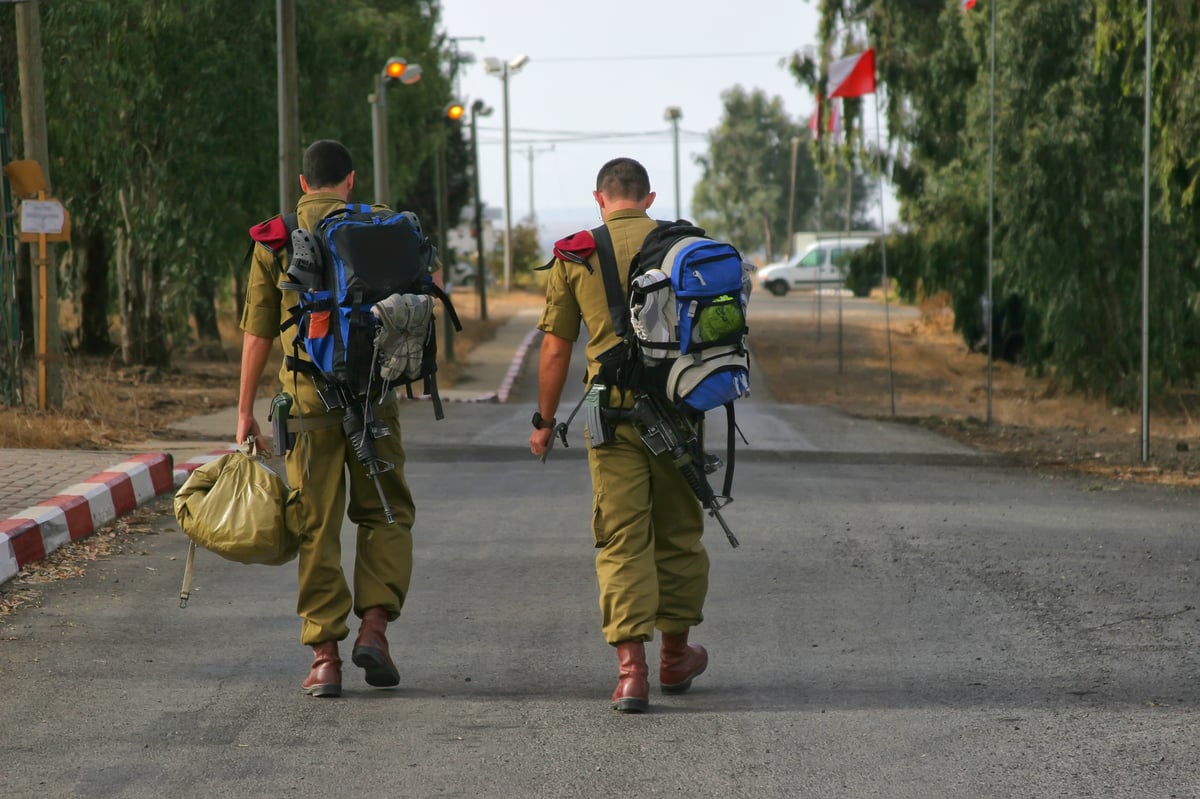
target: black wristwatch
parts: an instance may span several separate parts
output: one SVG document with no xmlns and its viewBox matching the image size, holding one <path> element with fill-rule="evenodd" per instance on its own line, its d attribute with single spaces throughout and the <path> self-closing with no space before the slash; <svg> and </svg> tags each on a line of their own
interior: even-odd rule
<svg viewBox="0 0 1200 799">
<path fill-rule="evenodd" d="M 552 418 L 548 420 L 544 419 L 540 412 L 541 411 L 534 411 L 532 418 L 532 424 L 534 428 L 539 430 L 544 429 L 551 429 L 555 426 L 556 420 Z"/>
</svg>

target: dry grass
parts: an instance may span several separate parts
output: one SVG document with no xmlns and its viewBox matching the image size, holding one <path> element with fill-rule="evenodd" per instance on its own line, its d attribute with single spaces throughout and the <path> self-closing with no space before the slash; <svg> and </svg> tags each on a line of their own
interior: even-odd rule
<svg viewBox="0 0 1200 799">
<path fill-rule="evenodd" d="M 1195 453 L 1200 436 L 1193 392 L 1158 398 L 1151 415 L 1150 462 L 1140 461 L 1140 411 L 1111 407 L 1104 400 L 1068 393 L 1048 377 L 1028 376 L 1022 366 L 994 360 L 992 371 L 992 423 L 987 423 L 988 390 L 987 359 L 983 354 L 970 352 L 959 334 L 953 331 L 953 316 L 943 298 L 934 297 L 922 304 L 919 320 L 893 324 L 890 336 L 892 380 L 889 389 L 889 337 L 881 317 L 844 324 L 840 372 L 837 337 L 830 324 L 818 342 L 812 318 L 755 321 L 751 337 L 761 374 L 774 398 L 782 402 L 833 407 L 856 416 L 917 424 L 980 449 L 1014 457 L 1039 467 L 1070 470 L 1104 477 L 1200 486 L 1200 457 Z M 895 398 L 895 417 L 891 413 L 891 390 Z"/>
</svg>

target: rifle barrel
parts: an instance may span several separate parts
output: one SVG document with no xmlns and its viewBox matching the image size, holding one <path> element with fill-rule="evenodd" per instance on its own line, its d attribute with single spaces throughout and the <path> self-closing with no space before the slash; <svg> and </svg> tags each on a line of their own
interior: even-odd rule
<svg viewBox="0 0 1200 799">
<path fill-rule="evenodd" d="M 722 528 L 730 543 L 732 548 L 737 548 L 740 543 L 717 509 L 714 505 L 708 509 L 711 516 L 716 519 Z"/>
</svg>

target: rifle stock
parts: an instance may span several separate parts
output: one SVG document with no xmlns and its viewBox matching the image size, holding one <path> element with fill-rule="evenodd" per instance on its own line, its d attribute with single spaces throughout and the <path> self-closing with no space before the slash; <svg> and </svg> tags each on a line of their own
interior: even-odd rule
<svg viewBox="0 0 1200 799">
<path fill-rule="evenodd" d="M 703 465 L 703 457 L 696 428 L 673 404 L 639 391 L 630 416 L 637 425 L 643 441 L 654 455 L 668 453 L 701 504 L 720 525 L 732 547 L 737 548 L 740 543 L 719 512 L 722 506 L 707 479 Z"/>
</svg>

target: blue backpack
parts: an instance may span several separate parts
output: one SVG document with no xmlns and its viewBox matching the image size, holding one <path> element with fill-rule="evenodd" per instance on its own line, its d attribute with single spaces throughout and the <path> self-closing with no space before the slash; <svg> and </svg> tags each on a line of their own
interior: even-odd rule
<svg viewBox="0 0 1200 799">
<path fill-rule="evenodd" d="M 703 230 L 685 221 L 660 223 L 647 236 L 629 268 L 628 291 L 623 295 L 611 239 L 604 225 L 592 230 L 616 334 L 623 339 L 620 347 L 600 356 L 602 382 L 629 390 L 642 390 L 665 399 L 683 409 L 700 415 L 723 405 L 731 412 L 733 401 L 749 394 L 749 362 L 746 344 L 746 314 L 751 286 L 749 269 L 734 246 L 708 238 Z"/>
<path fill-rule="evenodd" d="M 423 380 L 425 392 L 433 399 L 436 418 L 443 418 L 436 386 L 436 326 L 431 312 L 416 335 L 421 337 L 422 354 L 419 371 L 400 380 L 386 380 L 380 373 L 380 354 L 376 346 L 379 322 L 371 307 L 393 295 L 431 295 L 441 301 L 456 329 L 462 329 L 449 297 L 433 281 L 431 273 L 436 264 L 437 250 L 422 232 L 418 218 L 413 213 L 374 209 L 364 204 L 349 204 L 326 215 L 314 231 L 296 229 L 294 216 L 285 219 L 290 235 L 287 280 L 280 287 L 297 291 L 301 298 L 282 327 L 299 326 L 295 345 L 309 355 L 311 362 L 294 355 L 287 358 L 288 369 L 316 377 L 326 405 L 332 408 L 381 396 L 387 390 L 403 383 L 412 398 L 412 382 Z"/>
<path fill-rule="evenodd" d="M 600 370 L 597 378 L 604 384 L 650 395 L 702 420 L 705 412 L 724 406 L 727 420 L 726 470 L 722 497 L 729 499 L 733 477 L 736 422 L 733 402 L 750 394 L 746 315 L 751 287 L 750 269 L 734 246 L 708 238 L 703 230 L 684 220 L 674 222 L 662 221 L 647 235 L 629 267 L 628 291 L 623 294 L 612 239 L 605 225 L 591 230 L 600 264 L 606 298 L 620 344 L 599 355 Z"/>
</svg>

